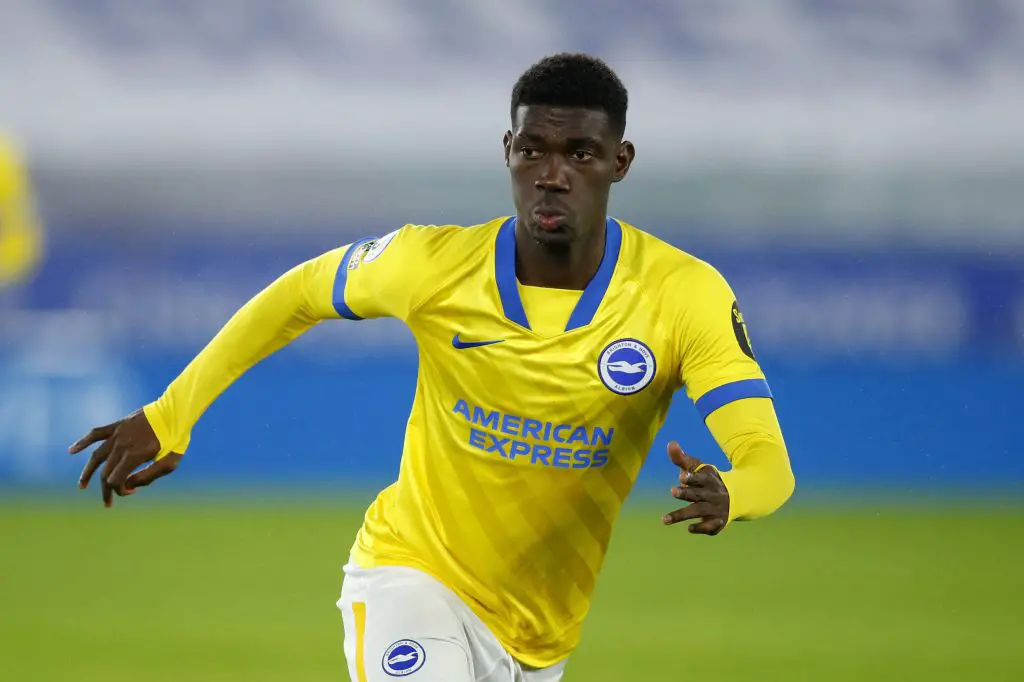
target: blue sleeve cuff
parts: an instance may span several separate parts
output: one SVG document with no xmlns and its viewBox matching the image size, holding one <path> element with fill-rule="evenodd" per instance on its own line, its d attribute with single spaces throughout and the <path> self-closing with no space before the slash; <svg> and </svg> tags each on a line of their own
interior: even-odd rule
<svg viewBox="0 0 1024 682">
<path fill-rule="evenodd" d="M 362 320 L 363 318 L 356 314 L 347 304 L 345 300 L 345 290 L 347 282 L 347 276 L 349 269 L 349 262 L 359 247 L 373 239 L 371 236 L 356 241 L 347 249 L 339 265 L 334 282 L 332 300 L 335 310 L 342 318 L 352 320 Z"/>
<path fill-rule="evenodd" d="M 765 379 L 747 379 L 725 384 L 709 391 L 696 401 L 695 406 L 705 421 L 711 413 L 729 403 L 746 398 L 774 398 Z"/>
</svg>

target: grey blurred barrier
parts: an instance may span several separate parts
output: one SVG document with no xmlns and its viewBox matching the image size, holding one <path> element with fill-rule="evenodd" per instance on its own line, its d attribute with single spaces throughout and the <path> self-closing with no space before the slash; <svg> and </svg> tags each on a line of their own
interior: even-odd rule
<svg viewBox="0 0 1024 682">
<path fill-rule="evenodd" d="M 634 178 L 618 192 L 615 209 L 630 218 L 736 239 L 949 243 L 983 249 L 1024 248 L 1024 167 L 1024 4 L 1018 0 L 742 1 L 603 0 L 550 3 L 528 0 L 248 1 L 0 0 L 0 124 L 25 142 L 50 218 L 87 217 L 130 226 L 137 215 L 168 214 L 184 218 L 177 229 L 223 218 L 223 231 L 261 217 L 247 229 L 272 231 L 293 218 L 324 227 L 369 216 L 396 221 L 471 222 L 508 209 L 498 141 L 507 123 L 508 92 L 517 74 L 539 56 L 561 50 L 588 50 L 608 58 L 631 88 L 630 134 L 640 150 Z"/>
</svg>

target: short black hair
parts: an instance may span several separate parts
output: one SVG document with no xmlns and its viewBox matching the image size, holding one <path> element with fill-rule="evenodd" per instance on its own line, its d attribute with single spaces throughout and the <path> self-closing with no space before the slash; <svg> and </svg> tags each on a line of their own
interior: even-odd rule
<svg viewBox="0 0 1024 682">
<path fill-rule="evenodd" d="M 511 99 L 511 115 L 514 122 L 518 106 L 525 105 L 576 107 L 604 111 L 617 134 L 621 136 L 625 131 L 628 94 L 622 82 L 611 68 L 599 58 L 584 53 L 560 53 L 546 57 L 529 67 L 519 78 L 513 87 Z"/>
</svg>

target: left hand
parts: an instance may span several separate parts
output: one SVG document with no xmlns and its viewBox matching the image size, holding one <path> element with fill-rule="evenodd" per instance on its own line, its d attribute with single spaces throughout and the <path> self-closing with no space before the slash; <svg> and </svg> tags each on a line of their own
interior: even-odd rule
<svg viewBox="0 0 1024 682">
<path fill-rule="evenodd" d="M 685 520 L 700 519 L 700 522 L 688 526 L 688 531 L 693 534 L 717 535 L 727 525 L 730 507 L 729 493 L 717 470 L 684 452 L 676 441 L 668 444 L 668 454 L 671 461 L 680 468 L 679 485 L 671 489 L 672 497 L 692 503 L 667 514 L 663 518 L 664 525 L 672 525 Z"/>
</svg>

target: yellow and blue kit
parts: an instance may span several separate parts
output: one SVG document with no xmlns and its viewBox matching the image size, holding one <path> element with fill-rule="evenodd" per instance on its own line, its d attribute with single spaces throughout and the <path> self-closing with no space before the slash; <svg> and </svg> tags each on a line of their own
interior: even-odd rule
<svg viewBox="0 0 1024 682">
<path fill-rule="evenodd" d="M 531 666 L 544 667 L 564 659 L 577 644 L 614 523 L 677 391 L 684 389 L 733 465 L 721 474 L 730 494 L 730 520 L 757 518 L 776 510 L 793 492 L 793 477 L 768 385 L 755 357 L 731 288 L 712 266 L 622 221 L 607 220 L 604 256 L 596 275 L 583 291 L 524 286 L 516 279 L 515 218 L 500 218 L 478 226 L 406 226 L 381 238 L 357 241 L 296 266 L 246 304 L 146 412 L 162 445 L 161 455 L 186 450 L 192 428 L 208 405 L 242 373 L 322 320 L 394 317 L 407 323 L 420 350 L 417 389 L 408 421 L 398 479 L 371 504 L 352 549 L 352 559 L 363 568 L 394 565 L 416 568 L 435 577 L 464 599 L 514 657 Z"/>
</svg>

